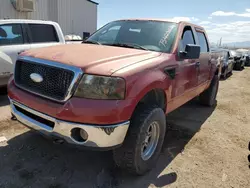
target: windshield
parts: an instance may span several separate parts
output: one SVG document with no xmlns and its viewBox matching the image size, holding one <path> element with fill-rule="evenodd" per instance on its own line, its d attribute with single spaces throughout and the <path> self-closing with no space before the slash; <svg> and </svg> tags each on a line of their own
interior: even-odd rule
<svg viewBox="0 0 250 188">
<path fill-rule="evenodd" d="M 177 28 L 177 24 L 175 23 L 155 21 L 139 21 L 125 20 L 123 21 L 118 21 L 112 22 L 106 25 L 91 36 L 90 36 L 86 42 L 95 42 L 96 44 L 120 46 L 125 47 L 120 44 L 125 44 L 130 46 L 125 46 L 130 47 L 147 50 L 170 53 L 173 43 L 175 39 Z"/>
</svg>

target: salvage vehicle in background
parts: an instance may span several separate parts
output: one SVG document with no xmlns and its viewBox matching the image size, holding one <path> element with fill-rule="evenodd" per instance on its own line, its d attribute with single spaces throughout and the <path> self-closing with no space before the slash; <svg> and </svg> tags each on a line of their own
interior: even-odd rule
<svg viewBox="0 0 250 188">
<path fill-rule="evenodd" d="M 17 58 L 20 53 L 26 50 L 43 47 L 51 46 L 61 44 L 65 44 L 64 36 L 60 27 L 57 23 L 49 21 L 26 20 L 14 19 L 7 19 L 5 20 L 0 20 L 0 86 L 6 86 L 9 78 L 12 73 L 13 75 L 14 65 Z"/>
<path fill-rule="evenodd" d="M 234 66 L 234 59 L 233 61 L 230 57 L 230 51 L 228 49 L 218 48 L 212 48 L 211 51 L 212 54 L 216 57 L 220 67 L 219 66 L 218 70 L 221 70 L 220 74 L 219 74 L 221 78 L 226 79 L 229 74 L 233 74 L 232 73 Z"/>
<path fill-rule="evenodd" d="M 243 52 L 243 56 L 245 61 L 245 66 L 250 66 L 250 53 L 249 52 L 245 52 L 244 54 Z"/>
<path fill-rule="evenodd" d="M 230 51 L 230 59 L 233 60 L 234 64 L 234 70 L 242 70 L 244 68 L 245 64 L 245 62 L 242 57 L 243 57 L 242 54 L 242 52 L 231 50 Z"/>
<path fill-rule="evenodd" d="M 222 73 L 223 60 L 222 62 L 223 54 L 222 52 L 217 49 L 219 48 L 212 47 L 214 48 L 210 48 L 210 56 L 212 61 L 216 62 L 216 66 L 218 71 L 218 73 L 217 73 L 219 78 L 223 77 L 222 76 L 221 72 Z"/>
<path fill-rule="evenodd" d="M 208 39 L 205 30 L 200 26 L 185 22 L 174 22 L 166 20 L 150 19 L 131 19 L 114 21 L 106 25 L 92 35 L 82 44 L 71 44 L 30 50 L 21 54 L 16 63 L 14 76 L 9 80 L 8 91 L 13 116 L 27 126 L 55 139 L 84 147 L 113 150 L 113 156 L 116 163 L 119 167 L 125 169 L 134 174 L 142 175 L 154 167 L 160 154 L 167 128 L 165 115 L 198 96 L 202 105 L 215 106 L 219 82 L 217 62 L 211 59 Z"/>
<path fill-rule="evenodd" d="M 244 65 L 249 66 L 250 66 L 250 53 L 249 51 L 246 55 L 246 64 Z"/>
</svg>

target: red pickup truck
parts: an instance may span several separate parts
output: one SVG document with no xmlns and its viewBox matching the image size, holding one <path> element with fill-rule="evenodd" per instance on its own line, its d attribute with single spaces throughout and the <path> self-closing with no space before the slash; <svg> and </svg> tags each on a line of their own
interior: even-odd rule
<svg viewBox="0 0 250 188">
<path fill-rule="evenodd" d="M 100 29 L 87 39 L 83 44 L 63 45 L 31 50 L 21 54 L 16 63 L 14 76 L 10 80 L 8 86 L 8 95 L 10 100 L 13 116 L 25 125 L 57 140 L 64 141 L 75 145 L 101 149 L 112 149 L 115 162 L 118 166 L 127 170 L 132 173 L 141 175 L 153 168 L 160 153 L 167 128 L 165 115 L 179 107 L 195 97 L 199 96 L 201 104 L 211 106 L 215 105 L 219 82 L 217 64 L 210 56 L 210 46 L 205 32 L 202 27 L 185 22 L 174 22 L 166 20 L 145 19 L 130 19 L 111 22 Z"/>
</svg>

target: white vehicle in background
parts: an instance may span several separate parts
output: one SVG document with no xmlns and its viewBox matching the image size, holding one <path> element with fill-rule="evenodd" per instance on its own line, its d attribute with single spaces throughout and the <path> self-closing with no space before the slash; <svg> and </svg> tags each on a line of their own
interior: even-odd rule
<svg viewBox="0 0 250 188">
<path fill-rule="evenodd" d="M 30 49 L 50 46 L 62 44 L 65 44 L 65 41 L 63 33 L 58 23 L 49 21 L 31 20 L 9 19 L 4 20 L 0 20 L 0 87 L 7 85 L 8 80 L 12 73 L 14 69 L 14 65 L 19 54 L 24 51 Z"/>
<path fill-rule="evenodd" d="M 64 36 L 66 43 L 67 44 L 75 44 L 79 43 L 79 44 L 83 42 L 83 40 L 81 36 L 72 34 L 73 35 L 65 35 L 65 38 Z"/>
</svg>

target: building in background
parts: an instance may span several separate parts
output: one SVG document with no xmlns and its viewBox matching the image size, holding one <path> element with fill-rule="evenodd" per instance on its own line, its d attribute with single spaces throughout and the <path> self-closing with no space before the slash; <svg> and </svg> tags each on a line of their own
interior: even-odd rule
<svg viewBox="0 0 250 188">
<path fill-rule="evenodd" d="M 80 35 L 82 38 L 84 34 L 93 33 L 97 28 L 97 9 L 98 3 L 91 0 L 0 0 L 0 19 L 26 19 L 45 20 L 49 20 L 53 21 L 58 22 L 62 29 L 65 35 L 70 34 Z"/>
</svg>

